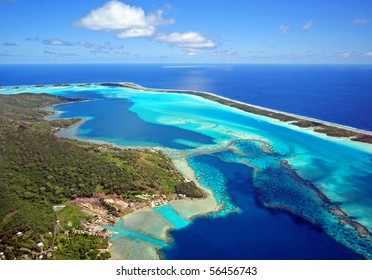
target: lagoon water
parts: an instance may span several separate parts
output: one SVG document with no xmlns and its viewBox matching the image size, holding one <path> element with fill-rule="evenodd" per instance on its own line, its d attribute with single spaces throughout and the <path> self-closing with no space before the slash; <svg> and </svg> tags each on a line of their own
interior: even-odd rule
<svg viewBox="0 0 372 280">
<path fill-rule="evenodd" d="M 173 259 L 347 259 L 372 258 L 372 237 L 361 238 L 352 227 L 341 224 L 338 217 L 329 212 L 339 207 L 359 222 L 372 230 L 372 152 L 370 145 L 335 139 L 317 135 L 306 130 L 294 129 L 283 123 L 243 112 L 193 96 L 171 93 L 142 92 L 129 89 L 99 87 L 96 83 L 84 86 L 33 88 L 35 87 L 3 88 L 0 93 L 47 92 L 69 97 L 94 98 L 94 101 L 61 105 L 55 108 L 63 112 L 60 117 L 84 117 L 88 119 L 74 134 L 66 136 L 105 141 L 124 146 L 153 146 L 163 148 L 169 155 L 187 157 L 201 184 L 214 192 L 218 203 L 225 206 L 222 211 L 190 221 L 182 217 L 169 206 L 155 209 L 174 229 L 171 234 L 174 240 L 166 245 L 143 232 L 124 229 L 120 232 L 121 237 L 155 243 L 166 258 Z M 21 70 L 16 81 L 9 75 L 1 78 L 1 84 L 32 84 L 66 82 L 110 81 L 115 80 L 135 82 L 152 87 L 207 90 L 232 98 L 256 104 L 323 119 L 370 130 L 371 89 L 370 70 L 363 66 L 231 66 L 182 68 L 139 65 L 122 69 L 120 78 L 92 70 L 89 74 L 75 76 L 64 72 L 69 66 L 58 67 L 49 73 L 64 73 L 63 77 L 46 74 L 44 66 L 38 66 L 34 72 L 41 74 L 24 80 Z M 333 203 L 324 202 L 314 190 L 314 186 L 326 195 Z M 103 66 L 112 71 L 120 66 Z M 18 67 L 8 67 L 11 73 Z"/>
<path fill-rule="evenodd" d="M 64 83 L 89 83 L 114 81 L 119 82 L 126 81 L 136 83 L 146 87 L 197 90 L 210 92 L 237 100 L 274 109 L 280 110 L 364 129 L 372 130 L 371 98 L 372 78 L 372 67 L 368 65 L 223 65 L 203 65 L 121 64 L 108 64 L 70 65 L 66 64 L 56 65 L 8 65 L 0 64 L 0 86 Z"/>
</svg>

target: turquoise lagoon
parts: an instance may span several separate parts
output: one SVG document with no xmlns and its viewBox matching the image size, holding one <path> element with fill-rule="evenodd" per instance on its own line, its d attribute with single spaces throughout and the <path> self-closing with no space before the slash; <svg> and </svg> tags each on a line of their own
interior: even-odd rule
<svg viewBox="0 0 372 280">
<path fill-rule="evenodd" d="M 113 239 L 134 239 L 154 246 L 167 258 L 216 258 L 309 259 L 372 258 L 372 236 L 360 236 L 353 227 L 344 224 L 333 211 L 340 208 L 348 214 L 347 219 L 358 222 L 372 231 L 372 149 L 370 145 L 332 138 L 314 133 L 309 130 L 296 128 L 281 122 L 247 113 L 194 96 L 176 93 L 143 92 L 125 88 L 109 88 L 91 84 L 83 87 L 74 85 L 64 88 L 47 87 L 42 89 L 28 86 L 27 91 L 38 93 L 47 92 L 68 97 L 93 98 L 92 102 L 82 102 L 60 105 L 54 108 L 61 113 L 59 118 L 80 117 L 88 119 L 76 130 L 65 130 L 63 136 L 96 141 L 103 141 L 126 147 L 161 147 L 173 160 L 186 159 L 195 172 L 195 176 L 203 186 L 212 190 L 218 203 L 224 207 L 221 211 L 190 221 L 180 216 L 171 206 L 155 209 L 171 226 L 173 241 L 157 239 L 148 232 L 126 228 L 125 219 L 115 228 L 119 235 L 114 235 Z M 2 93 L 18 93 L 26 89 L 7 88 L 2 89 Z M 252 249 L 239 254 L 239 248 L 246 246 Z M 206 247 L 201 255 L 198 249 L 203 243 Z M 198 238 L 206 242 L 199 244 Z M 248 225 L 256 225 L 253 229 Z M 257 213 L 256 219 L 252 213 Z M 192 236 L 192 241 L 186 236 Z"/>
</svg>

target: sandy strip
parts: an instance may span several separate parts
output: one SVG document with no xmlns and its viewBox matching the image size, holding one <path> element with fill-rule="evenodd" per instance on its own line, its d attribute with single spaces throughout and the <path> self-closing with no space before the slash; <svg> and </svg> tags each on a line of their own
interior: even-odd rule
<svg viewBox="0 0 372 280">
<path fill-rule="evenodd" d="M 313 118 L 291 113 L 286 112 L 268 108 L 244 102 L 239 101 L 208 92 L 200 91 L 189 90 L 169 89 L 163 89 L 149 88 L 143 87 L 137 84 L 125 82 L 117 82 L 115 83 L 129 88 L 144 91 L 162 92 L 171 93 L 175 93 L 188 94 L 193 93 L 197 94 L 200 93 L 215 97 L 231 102 L 238 104 L 244 105 L 265 111 L 281 114 L 300 119 L 320 123 L 325 125 L 334 127 L 354 132 L 368 135 L 372 136 L 372 132 L 365 130 L 339 124 Z M 195 96 L 202 98 L 204 98 L 196 95 Z M 209 100 L 214 103 L 215 101 Z M 217 102 L 216 102 L 216 103 L 222 104 Z"/>
<path fill-rule="evenodd" d="M 203 199 L 196 199 L 176 200 L 170 201 L 169 204 L 174 210 L 182 216 L 188 219 L 192 219 L 194 217 L 208 214 L 209 213 L 218 211 L 220 208 L 212 191 L 206 188 L 200 184 L 198 180 L 196 180 L 196 176 L 194 171 L 189 165 L 185 156 L 185 158 L 171 159 L 176 169 L 180 171 L 183 176 L 188 180 L 194 181 L 196 185 L 204 191 L 207 197 Z"/>
</svg>

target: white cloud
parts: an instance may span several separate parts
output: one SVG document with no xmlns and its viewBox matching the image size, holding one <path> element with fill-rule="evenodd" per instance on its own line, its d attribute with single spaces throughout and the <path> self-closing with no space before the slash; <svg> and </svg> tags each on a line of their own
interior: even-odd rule
<svg viewBox="0 0 372 280">
<path fill-rule="evenodd" d="M 372 51 L 370 52 L 365 53 L 365 56 L 371 56 L 372 58 Z"/>
<path fill-rule="evenodd" d="M 104 50 L 110 50 L 121 49 L 124 47 L 122 46 L 112 46 L 110 42 L 106 42 L 104 45 L 100 44 L 96 44 L 88 41 L 82 40 L 79 41 L 72 44 L 77 45 L 86 48 L 90 49 L 94 49 L 99 50 L 97 49 Z"/>
<path fill-rule="evenodd" d="M 45 39 L 44 41 L 43 39 L 43 43 L 46 45 L 61 46 L 71 46 L 74 44 L 72 43 L 71 42 L 58 39 Z"/>
<path fill-rule="evenodd" d="M 306 31 L 310 30 L 313 26 L 313 20 L 308 21 L 303 27 L 303 30 Z"/>
<path fill-rule="evenodd" d="M 140 7 L 131 6 L 116 0 L 111 0 L 101 7 L 92 11 L 86 16 L 76 23 L 77 26 L 93 30 L 104 31 L 117 31 L 121 32 L 116 36 L 119 38 L 148 37 L 153 35 L 157 26 L 167 24 L 173 24 L 175 20 L 164 20 L 163 17 L 164 12 L 160 10 L 153 13 L 145 14 L 144 10 Z"/>
<path fill-rule="evenodd" d="M 207 38 L 202 34 L 198 32 L 187 32 L 183 33 L 173 32 L 175 33 L 165 34 L 158 34 L 155 39 L 158 41 L 165 42 L 175 46 L 192 49 L 203 49 L 212 48 L 216 46 L 216 43 L 211 40 Z"/>
<path fill-rule="evenodd" d="M 157 26 L 173 24 L 175 19 L 164 19 L 164 10 L 159 10 L 152 13 L 145 13 L 144 8 L 129 5 L 116 0 L 111 0 L 102 6 L 93 10 L 75 24 L 76 26 L 93 30 L 102 31 L 116 32 L 116 37 L 122 39 L 144 37 L 148 37 L 160 42 L 164 42 L 170 45 L 185 48 L 190 55 L 195 55 L 200 49 L 209 49 L 215 47 L 216 43 L 199 32 L 169 33 L 157 33 Z M 86 47 L 92 47 L 84 43 L 79 45 Z"/>
<path fill-rule="evenodd" d="M 289 27 L 291 26 L 285 25 L 280 25 L 278 29 L 281 34 L 283 35 L 287 35 L 291 28 Z"/>
<path fill-rule="evenodd" d="M 371 21 L 370 20 L 363 18 L 358 18 L 354 20 L 353 23 L 354 24 L 367 24 Z"/>
<path fill-rule="evenodd" d="M 346 51 L 348 52 L 343 52 L 338 55 L 343 58 L 348 58 L 354 53 L 351 51 Z"/>
<path fill-rule="evenodd" d="M 127 29 L 118 34 L 116 37 L 121 39 L 126 38 L 146 37 L 148 37 L 152 36 L 155 32 L 156 30 L 154 26 L 149 26 L 145 28 L 135 28 Z"/>
</svg>

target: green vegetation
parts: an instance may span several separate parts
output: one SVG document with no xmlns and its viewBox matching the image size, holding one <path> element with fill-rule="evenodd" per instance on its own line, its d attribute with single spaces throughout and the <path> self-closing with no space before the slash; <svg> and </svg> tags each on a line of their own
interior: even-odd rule
<svg viewBox="0 0 372 280">
<path fill-rule="evenodd" d="M 354 141 L 363 142 L 372 144 L 372 137 L 368 135 L 362 134 L 360 134 L 355 137 L 351 139 Z"/>
<path fill-rule="evenodd" d="M 87 215 L 79 209 L 80 208 L 74 205 L 68 204 L 67 203 L 66 207 L 61 210 L 56 212 L 57 218 L 60 222 L 61 226 L 66 230 L 68 230 L 76 228 L 80 226 L 81 222 L 86 220 L 90 217 Z"/>
<path fill-rule="evenodd" d="M 69 233 L 70 234 L 61 234 L 58 236 L 57 243 L 58 250 L 56 250 L 53 258 L 60 260 L 75 260 L 79 259 L 84 260 L 107 259 L 111 257 L 107 251 L 103 251 L 108 247 L 108 239 L 98 237 L 93 235 Z"/>
<path fill-rule="evenodd" d="M 194 182 L 192 181 L 190 182 L 185 182 L 180 184 L 176 186 L 176 192 L 180 194 L 184 194 L 188 196 L 188 197 L 192 197 L 197 198 L 203 196 L 203 195 L 202 191 L 198 188 L 196 186 Z"/>
<path fill-rule="evenodd" d="M 199 92 L 187 92 L 185 93 L 203 97 L 204 98 L 225 105 L 250 113 L 258 115 L 260 115 L 272 118 L 287 122 L 288 121 L 293 121 L 297 119 L 293 117 L 285 114 L 279 113 L 278 113 L 250 106 L 232 101 L 216 96 L 205 93 Z"/>
<path fill-rule="evenodd" d="M 350 137 L 357 136 L 357 133 L 355 133 L 351 131 L 349 131 L 334 127 L 321 124 L 321 125 L 314 127 L 314 131 L 321 133 L 323 133 L 329 136 L 340 137 Z"/>
<path fill-rule="evenodd" d="M 304 128 L 315 127 L 321 125 L 320 123 L 306 120 L 299 120 L 292 123 L 292 124 L 297 126 L 300 127 Z"/>
<path fill-rule="evenodd" d="M 292 124 L 300 127 L 307 128 L 311 127 L 315 132 L 326 134 L 326 135 L 334 137 L 348 137 L 352 139 L 350 140 L 368 143 L 372 144 L 372 136 L 347 130 L 341 128 L 330 126 L 317 122 L 306 120 L 299 120 L 292 123 Z"/>
<path fill-rule="evenodd" d="M 135 150 L 124 150 L 105 145 L 96 145 L 57 137 L 53 134 L 56 129 L 61 129 L 74 123 L 79 120 L 60 120 L 49 122 L 44 119 L 48 113 L 39 108 L 72 101 L 65 98 L 43 94 L 38 95 L 25 93 L 17 95 L 0 95 L 0 251 L 6 252 L 6 258 L 21 258 L 23 252 L 29 250 L 34 251 L 38 249 L 36 244 L 41 241 L 47 232 L 54 232 L 57 218 L 61 220 L 62 226 L 71 229 L 77 227 L 81 221 L 87 218 L 73 206 L 69 205 L 67 201 L 80 197 L 90 197 L 96 192 L 102 192 L 130 197 L 134 194 L 145 193 L 153 193 L 164 194 L 176 192 L 177 186 L 183 184 L 184 180 L 176 171 L 168 158 L 161 151 Z M 92 258 L 95 254 L 86 252 L 79 255 L 71 253 L 73 257 L 83 257 Z M 67 204 L 66 208 L 60 211 L 54 212 L 52 205 Z M 77 237 L 77 244 L 83 243 L 84 237 Z M 17 236 L 17 232 L 22 232 L 22 240 Z M 65 245 L 64 249 L 73 247 Z M 65 239 L 56 238 L 61 242 Z"/>
</svg>

